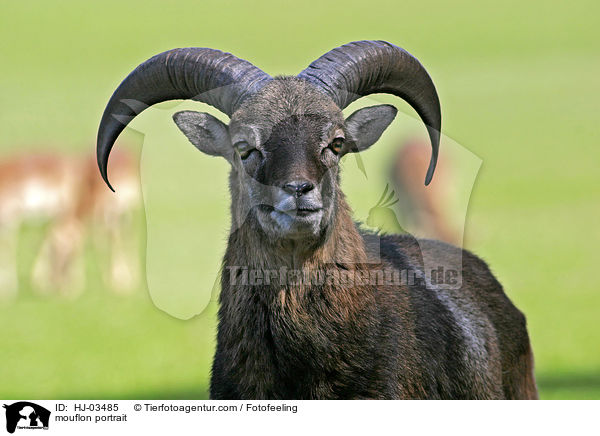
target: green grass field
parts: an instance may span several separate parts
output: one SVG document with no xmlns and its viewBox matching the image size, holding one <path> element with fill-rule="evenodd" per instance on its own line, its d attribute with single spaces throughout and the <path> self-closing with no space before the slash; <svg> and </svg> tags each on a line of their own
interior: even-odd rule
<svg viewBox="0 0 600 436">
<path fill-rule="evenodd" d="M 3 2 L 0 6 L 0 155 L 26 150 L 92 151 L 102 110 L 115 87 L 137 64 L 157 53 L 174 47 L 195 46 L 219 48 L 245 58 L 272 74 L 295 74 L 328 49 L 356 39 L 386 39 L 417 55 L 433 76 L 442 102 L 444 134 L 479 157 L 483 162 L 469 205 L 466 233 L 467 246 L 488 261 L 512 300 L 527 315 L 542 399 L 600 398 L 600 279 L 597 270 L 600 235 L 599 130 L 600 96 L 599 3 L 593 1 L 549 2 L 501 2 L 462 0 L 451 2 L 299 2 L 289 5 L 279 2 L 180 2 L 173 5 L 155 1 L 120 2 L 109 0 L 100 3 L 67 1 Z M 169 116 L 181 107 L 207 110 L 201 103 L 160 104 L 160 108 L 141 114 L 132 127 L 147 134 L 142 155 L 142 175 L 155 231 L 147 241 L 167 251 L 153 249 L 148 255 L 149 269 L 164 264 L 164 272 L 152 277 L 152 294 L 142 288 L 133 296 L 118 296 L 103 289 L 91 248 L 87 256 L 87 291 L 77 300 L 37 296 L 30 291 L 27 273 L 40 229 L 24 228 L 19 252 L 21 292 L 16 302 L 0 305 L 0 398 L 206 398 L 215 331 L 215 304 L 209 302 L 228 231 L 227 164 L 197 153 L 176 130 Z M 375 169 L 367 180 L 347 161 L 344 184 L 357 218 L 363 218 L 381 193 L 381 178 Z M 420 128 L 409 106 L 391 99 L 405 113 L 378 145 L 362 155 L 368 169 L 383 168 L 396 140 Z M 142 138 L 129 130 L 123 138 L 138 147 Z"/>
</svg>

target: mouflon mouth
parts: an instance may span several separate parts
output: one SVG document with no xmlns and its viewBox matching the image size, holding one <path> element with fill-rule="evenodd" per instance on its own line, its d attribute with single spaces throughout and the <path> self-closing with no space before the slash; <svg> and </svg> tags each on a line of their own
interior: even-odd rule
<svg viewBox="0 0 600 436">
<path fill-rule="evenodd" d="M 284 213 L 291 216 L 308 216 L 315 213 L 319 212 L 323 209 L 319 207 L 317 208 L 299 208 L 287 210 L 283 210 L 275 209 L 274 210 L 278 212 Z"/>
<path fill-rule="evenodd" d="M 319 209 L 297 209 L 287 212 L 289 214 L 305 217 L 303 216 L 309 216 L 316 213 L 321 212 L 322 208 L 317 208 Z"/>
<path fill-rule="evenodd" d="M 269 211 L 270 215 L 275 217 L 280 216 L 286 216 L 293 219 L 309 218 L 321 214 L 323 208 L 297 208 L 285 210 L 271 207 Z"/>
<path fill-rule="evenodd" d="M 270 216 L 284 232 L 304 234 L 313 234 L 319 225 L 323 214 L 321 210 L 300 210 L 296 209 L 292 211 L 287 211 L 283 212 L 275 209 L 270 214 Z"/>
<path fill-rule="evenodd" d="M 259 207 L 258 219 L 265 230 L 270 229 L 278 237 L 296 239 L 318 234 L 323 216 L 323 209 L 319 207 L 303 208 L 297 208 L 284 211 L 270 206 L 264 206 Z"/>
</svg>

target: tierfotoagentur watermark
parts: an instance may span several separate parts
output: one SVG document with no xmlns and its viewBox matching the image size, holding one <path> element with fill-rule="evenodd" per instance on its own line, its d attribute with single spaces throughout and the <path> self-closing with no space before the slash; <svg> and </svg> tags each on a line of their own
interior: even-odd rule
<svg viewBox="0 0 600 436">
<path fill-rule="evenodd" d="M 412 286 L 416 284 L 426 282 L 435 285 L 457 285 L 459 278 L 459 271 L 451 269 L 446 269 L 442 266 L 429 270 L 424 273 L 415 269 L 398 269 L 390 267 L 378 268 L 356 268 L 347 270 L 335 268 L 313 270 L 309 269 L 290 269 L 284 266 L 277 269 L 256 269 L 245 266 L 229 266 L 225 268 L 229 276 L 229 283 L 234 286 L 251 286 L 274 285 L 285 287 L 290 286 L 321 285 L 344 286 Z"/>
</svg>

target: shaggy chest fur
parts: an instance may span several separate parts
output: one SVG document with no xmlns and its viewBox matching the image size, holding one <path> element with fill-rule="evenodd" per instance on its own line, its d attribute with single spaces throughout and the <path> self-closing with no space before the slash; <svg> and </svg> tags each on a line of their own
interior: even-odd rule
<svg viewBox="0 0 600 436">
<path fill-rule="evenodd" d="M 243 284 L 244 278 L 223 272 L 217 351 L 214 362 L 211 394 L 213 398 L 325 399 L 330 398 L 414 398 L 423 395 L 422 379 L 409 369 L 419 365 L 418 342 L 414 330 L 414 320 L 410 315 L 408 289 L 373 288 L 369 285 L 340 287 L 326 281 L 320 284 L 298 285 L 276 283 L 256 285 Z M 313 271 L 346 271 L 342 264 L 309 264 Z M 225 271 L 229 271 L 228 267 L 244 264 L 236 251 L 225 256 Z M 353 264 L 352 267 L 368 275 L 369 269 L 378 267 Z M 268 269 L 262 264 L 254 267 L 265 268 L 260 276 L 265 278 Z"/>
<path fill-rule="evenodd" d="M 293 284 L 276 279 L 267 283 L 264 279 L 270 272 L 299 267 L 309 271 L 336 270 L 340 272 L 351 270 L 367 272 L 385 267 L 397 270 L 420 270 L 419 247 L 414 239 L 398 237 L 382 237 L 381 242 L 381 264 L 366 263 L 365 241 L 351 221 L 339 226 L 346 234 L 332 233 L 326 245 L 300 261 L 278 256 L 276 248 L 252 250 L 258 245 L 241 232 L 231 236 L 224 261 L 217 342 L 211 381 L 211 397 L 217 399 L 415 399 L 422 398 L 455 399 L 520 397 L 529 395 L 531 381 L 523 376 L 530 368 L 527 340 L 522 316 L 510 303 L 483 263 L 466 252 L 469 267 L 463 271 L 466 286 L 450 293 L 423 284 L 342 286 L 331 282 Z M 260 271 L 261 283 L 251 282 L 251 270 Z M 323 259 L 334 259 L 335 263 L 326 263 Z"/>
<path fill-rule="evenodd" d="M 244 289 L 228 288 L 231 292 L 223 295 L 220 313 L 221 322 L 228 326 L 233 324 L 239 331 L 218 331 L 222 357 L 220 364 L 228 374 L 237 394 L 243 398 L 338 398 L 350 395 L 349 387 L 352 386 L 352 393 L 367 396 L 375 358 L 371 345 L 377 326 L 364 322 L 373 318 L 373 306 L 343 311 L 334 310 L 339 306 L 331 296 L 333 289 L 326 287 L 279 287 L 255 286 Z M 237 310 L 245 306 L 243 313 Z"/>
<path fill-rule="evenodd" d="M 231 236 L 224 261 L 217 351 L 213 367 L 212 397 L 219 398 L 369 398 L 380 396 L 391 389 L 397 390 L 397 378 L 388 379 L 388 387 L 380 386 L 377 380 L 387 379 L 382 373 L 386 361 L 398 360 L 398 347 L 385 347 L 387 352 L 383 356 L 381 342 L 396 339 L 386 335 L 375 290 L 368 286 L 339 286 L 323 277 L 317 284 L 308 276 L 293 278 L 289 275 L 272 277 L 267 284 L 265 278 L 270 272 L 286 270 L 303 271 L 308 274 L 366 268 L 363 264 L 366 259 L 362 239 L 346 211 L 342 210 L 338 215 L 338 224 L 329 236 L 328 243 L 300 259 L 296 257 L 278 256 L 277 247 L 252 252 L 254 232 L 243 229 Z M 246 283 L 257 270 L 262 284 Z"/>
</svg>

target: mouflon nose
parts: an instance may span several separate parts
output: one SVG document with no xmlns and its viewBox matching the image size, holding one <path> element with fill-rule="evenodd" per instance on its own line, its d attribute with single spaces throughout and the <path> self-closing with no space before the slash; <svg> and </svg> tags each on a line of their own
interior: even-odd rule
<svg viewBox="0 0 600 436">
<path fill-rule="evenodd" d="M 285 184 L 283 187 L 284 191 L 298 198 L 314 189 L 314 185 L 307 181 L 295 181 Z"/>
</svg>

